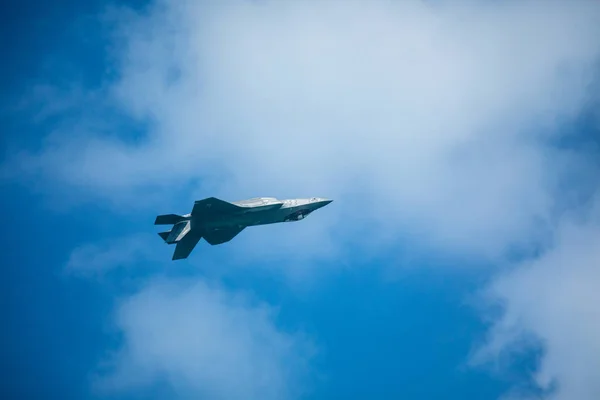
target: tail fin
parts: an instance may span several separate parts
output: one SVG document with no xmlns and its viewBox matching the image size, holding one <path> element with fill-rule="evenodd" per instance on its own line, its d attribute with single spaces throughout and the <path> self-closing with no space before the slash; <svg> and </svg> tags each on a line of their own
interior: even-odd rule
<svg viewBox="0 0 600 400">
<path fill-rule="evenodd" d="M 167 214 L 165 215 L 160 215 L 156 217 L 154 225 L 173 225 L 185 219 L 183 216 L 174 214 Z"/>
<path fill-rule="evenodd" d="M 188 236 L 189 228 L 186 232 L 186 227 L 189 227 L 189 222 L 187 222 L 178 225 L 187 225 L 183 229 L 185 233 L 177 235 L 177 230 L 174 234 L 178 236 L 175 241 L 170 240 L 169 236 L 174 232 L 172 231 L 160 232 L 157 234 L 168 244 L 176 244 L 175 250 L 172 257 L 172 260 L 176 260 L 183 259 L 187 258 L 198 242 L 201 238 L 201 235 L 196 233 L 190 234 Z"/>
</svg>

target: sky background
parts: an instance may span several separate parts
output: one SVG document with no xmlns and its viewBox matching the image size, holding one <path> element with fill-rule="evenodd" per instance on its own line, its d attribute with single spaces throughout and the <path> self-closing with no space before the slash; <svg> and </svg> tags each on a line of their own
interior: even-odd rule
<svg viewBox="0 0 600 400">
<path fill-rule="evenodd" d="M 10 399 L 408 399 L 597 400 L 600 396 L 600 206 L 600 3 L 589 1 L 231 1 L 224 2 L 155 0 L 122 2 L 57 0 L 53 2 L 6 2 L 2 4 L 0 83 L 1 210 L 6 232 L 0 256 L 2 307 L 0 397 Z M 194 201 L 211 195 L 230 201 L 259 196 L 333 198 L 334 202 L 299 223 L 250 228 L 220 247 L 200 242 L 188 260 L 171 262 L 173 248 L 162 244 L 152 223 L 157 214 L 189 212 Z"/>
</svg>

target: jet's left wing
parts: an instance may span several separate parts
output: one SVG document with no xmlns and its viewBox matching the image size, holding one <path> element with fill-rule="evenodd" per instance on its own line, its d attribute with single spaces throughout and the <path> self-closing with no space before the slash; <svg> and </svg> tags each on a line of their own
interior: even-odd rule
<svg viewBox="0 0 600 400">
<path fill-rule="evenodd" d="M 201 239 L 201 235 L 191 231 L 182 238 L 179 242 L 177 242 L 175 250 L 173 255 L 172 260 L 176 260 L 183 259 L 187 258 L 197 244 L 200 239 Z"/>
<path fill-rule="evenodd" d="M 195 201 L 191 214 L 192 216 L 197 217 L 203 214 L 213 214 L 232 213 L 245 210 L 244 208 L 228 202 L 219 199 L 214 197 L 210 197 L 202 200 Z"/>
<path fill-rule="evenodd" d="M 208 231 L 203 234 L 204 239 L 211 245 L 216 245 L 221 244 L 227 242 L 231 240 L 241 232 L 246 227 L 241 227 L 229 228 L 219 229 L 215 229 Z"/>
</svg>

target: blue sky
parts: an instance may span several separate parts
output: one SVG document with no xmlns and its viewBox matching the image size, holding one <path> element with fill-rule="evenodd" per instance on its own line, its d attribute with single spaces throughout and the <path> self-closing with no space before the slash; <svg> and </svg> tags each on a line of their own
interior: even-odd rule
<svg viewBox="0 0 600 400">
<path fill-rule="evenodd" d="M 598 65 L 600 58 L 600 7 L 592 2 L 389 2 L 232 1 L 226 5 L 192 1 L 64 2 L 3 5 L 2 20 L 2 113 L 1 204 L 8 237 L 2 251 L 2 398 L 155 399 L 538 399 L 596 399 L 600 394 L 600 350 L 596 282 L 600 282 L 600 217 L 597 190 L 599 160 Z M 210 196 L 233 200 L 258 196 L 335 198 L 334 203 L 296 224 L 251 228 L 226 245 L 211 247 L 201 242 L 188 260 L 175 263 L 151 224 L 158 213 L 187 213 L 194 200 Z"/>
</svg>

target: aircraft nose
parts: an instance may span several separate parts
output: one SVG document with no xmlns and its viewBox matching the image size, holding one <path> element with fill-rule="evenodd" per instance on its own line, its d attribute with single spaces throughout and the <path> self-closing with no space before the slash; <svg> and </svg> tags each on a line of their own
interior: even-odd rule
<svg viewBox="0 0 600 400">
<path fill-rule="evenodd" d="M 307 201 L 311 204 L 311 209 L 315 210 L 325 206 L 332 202 L 334 200 L 325 198 L 318 197 L 314 197 Z"/>
</svg>

